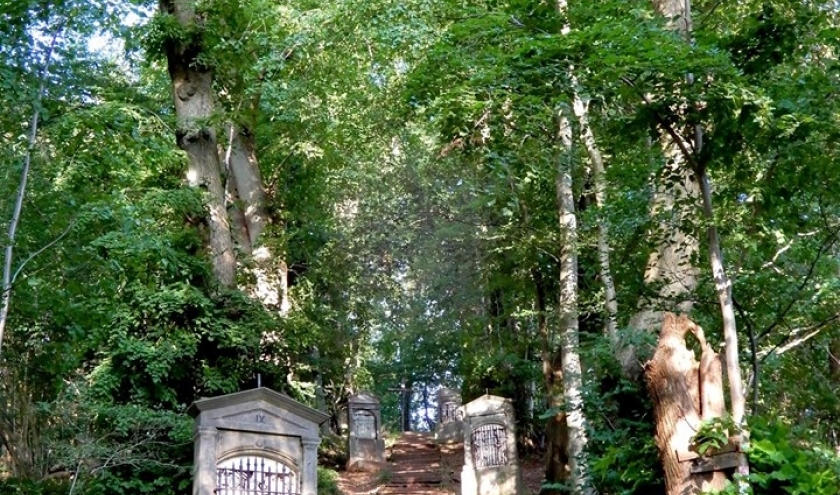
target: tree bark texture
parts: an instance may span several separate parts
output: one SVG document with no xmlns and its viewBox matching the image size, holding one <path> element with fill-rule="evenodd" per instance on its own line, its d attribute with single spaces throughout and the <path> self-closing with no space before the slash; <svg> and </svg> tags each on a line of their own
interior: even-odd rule
<svg viewBox="0 0 840 495">
<path fill-rule="evenodd" d="M 160 11 L 175 17 L 182 28 L 192 33 L 184 42 L 171 39 L 165 45 L 168 67 L 173 89 L 173 97 L 177 122 L 176 136 L 179 147 L 186 152 L 189 160 L 187 179 L 191 186 L 201 188 L 205 193 L 205 205 L 208 210 L 209 244 L 212 265 L 218 284 L 224 288 L 234 288 L 236 280 L 236 259 L 230 225 L 228 218 L 225 197 L 225 188 L 222 178 L 222 168 L 219 157 L 216 134 L 211 123 L 214 113 L 213 70 L 202 63 L 199 58 L 202 51 L 200 36 L 194 32 L 200 23 L 191 0 L 160 0 Z"/>
<path fill-rule="evenodd" d="M 662 323 L 665 309 L 672 308 L 682 312 L 690 312 L 693 305 L 691 298 L 697 284 L 697 271 L 692 262 L 699 250 L 699 241 L 690 231 L 690 219 L 699 202 L 700 192 L 685 161 L 673 144 L 663 143 L 668 163 L 661 175 L 657 178 L 650 211 L 651 217 L 655 226 L 651 236 L 658 240 L 656 249 L 649 255 L 644 274 L 644 281 L 648 287 L 660 287 L 653 297 L 643 297 L 636 312 L 630 320 L 630 327 L 653 333 Z M 636 346 L 628 345 L 623 348 L 620 357 L 621 367 L 627 377 L 637 377 L 642 370 L 642 361 Z"/>
<path fill-rule="evenodd" d="M 718 490 L 726 487 L 727 479 L 725 473 L 719 471 L 697 474 L 691 474 L 691 462 L 680 462 L 677 452 L 689 452 L 691 445 L 691 440 L 701 425 L 701 421 L 721 416 L 725 411 L 720 357 L 713 351 L 704 338 L 703 330 L 684 315 L 678 316 L 665 312 L 657 347 L 653 357 L 646 367 L 646 382 L 654 407 L 654 416 L 656 424 L 656 441 L 665 474 L 666 495 L 694 495 L 706 490 Z M 693 334 L 700 344 L 701 354 L 699 363 L 694 353 L 686 347 L 686 335 Z"/>
<path fill-rule="evenodd" d="M 553 352 L 553 344 L 547 321 L 547 297 L 545 283 L 542 274 L 535 268 L 532 273 L 535 284 L 538 331 L 540 335 L 542 368 L 547 401 L 545 405 L 549 409 L 561 409 L 563 404 L 563 391 L 562 368 L 560 362 L 560 355 Z M 565 484 L 569 477 L 568 436 L 568 429 L 565 412 L 559 411 L 550 418 L 546 427 L 546 443 L 545 476 L 547 483 L 556 484 Z M 557 489 L 543 489 L 540 495 L 561 495 L 561 491 Z"/>
<path fill-rule="evenodd" d="M 678 145 L 667 135 L 661 135 L 660 141 L 666 163 L 662 171 L 655 180 L 650 212 L 654 228 L 652 235 L 658 246 L 649 256 L 644 275 L 645 285 L 660 288 L 653 297 L 644 297 L 640 300 L 637 311 L 630 320 L 630 327 L 650 332 L 656 332 L 663 320 L 663 311 L 671 309 L 689 313 L 693 306 L 692 295 L 696 287 L 697 270 L 691 263 L 699 251 L 699 240 L 692 232 L 690 220 L 700 202 L 700 190 L 687 163 L 687 159 Z M 653 0 L 653 5 L 659 14 L 667 19 L 670 28 L 686 36 L 690 27 L 690 5 L 684 0 Z M 642 370 L 639 350 L 634 346 L 625 346 L 620 357 L 622 369 L 627 377 L 637 377 Z"/>
<path fill-rule="evenodd" d="M 284 260 L 261 237 L 268 222 L 268 213 L 266 207 L 266 193 L 263 186 L 253 135 L 248 129 L 229 123 L 226 127 L 227 141 L 227 149 L 225 163 L 232 189 L 237 192 L 236 203 L 241 206 L 245 235 L 244 242 L 248 245 L 247 253 L 252 257 L 253 265 L 250 270 L 255 282 L 250 294 L 267 306 L 276 307 L 282 315 L 288 314 L 291 305 L 288 293 L 288 268 Z"/>
<path fill-rule="evenodd" d="M 618 351 L 620 346 L 618 334 L 618 308 L 615 284 L 612 274 L 610 260 L 609 233 L 607 222 L 603 219 L 598 219 L 598 228 L 597 245 L 599 264 L 599 274 L 604 288 L 605 332 L 613 346 L 614 350 Z M 580 127 L 581 139 L 589 157 L 592 170 L 591 174 L 594 185 L 594 192 L 596 207 L 602 212 L 606 204 L 606 180 L 603 156 L 598 146 L 593 132 L 589 123 L 588 102 L 583 101 L 576 90 L 574 97 L 573 108 Z M 572 75 L 575 87 L 577 85 L 576 78 Z"/>
<path fill-rule="evenodd" d="M 570 120 L 559 111 L 557 119 L 562 151 L 558 164 L 558 173 L 556 181 L 558 210 L 560 222 L 561 243 L 560 248 L 560 285 L 558 305 L 558 312 L 560 319 L 560 346 L 563 392 L 568 432 L 568 461 L 573 494 L 579 495 L 595 494 L 589 475 L 587 456 L 588 439 L 586 429 L 586 420 L 584 412 L 582 370 L 579 351 L 578 290 L 577 221 L 573 189 L 572 166 L 572 132 Z"/>
</svg>

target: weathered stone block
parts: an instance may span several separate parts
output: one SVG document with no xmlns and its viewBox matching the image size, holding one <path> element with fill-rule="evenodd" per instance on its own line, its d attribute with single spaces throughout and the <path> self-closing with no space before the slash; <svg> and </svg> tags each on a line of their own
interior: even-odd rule
<svg viewBox="0 0 840 495">
<path fill-rule="evenodd" d="M 460 391 L 455 389 L 442 388 L 437 392 L 436 397 L 438 406 L 437 413 L 437 424 L 435 425 L 434 438 L 437 443 L 459 443 L 463 441 L 463 424 L 458 412 L 459 409 L 462 404 L 462 400 Z"/>
<path fill-rule="evenodd" d="M 459 408 L 459 412 L 463 419 L 463 430 L 465 461 L 461 477 L 461 495 L 520 495 L 523 490 L 516 446 L 514 411 L 510 399 L 489 395 L 485 395 Z"/>
<path fill-rule="evenodd" d="M 349 434 L 348 443 L 348 449 L 349 457 L 347 465 L 348 470 L 357 470 L 365 466 L 374 466 L 380 463 L 385 464 L 385 446 L 384 441 L 381 437 L 381 411 L 379 399 L 370 393 L 360 393 L 350 397 L 348 401 Z"/>
</svg>

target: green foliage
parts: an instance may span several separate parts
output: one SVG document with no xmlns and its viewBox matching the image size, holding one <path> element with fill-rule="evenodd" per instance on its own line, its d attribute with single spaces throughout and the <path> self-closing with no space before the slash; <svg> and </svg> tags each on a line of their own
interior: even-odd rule
<svg viewBox="0 0 840 495">
<path fill-rule="evenodd" d="M 318 493 L 325 495 L 343 495 L 338 485 L 338 474 L 336 471 L 319 466 L 317 471 Z"/>
<path fill-rule="evenodd" d="M 729 436 L 741 434 L 740 433 L 730 415 L 703 421 L 692 438 L 690 443 L 692 449 L 702 456 L 711 451 L 718 450 L 729 443 Z"/>
<path fill-rule="evenodd" d="M 641 494 L 652 495 L 664 493 L 663 475 L 659 459 L 659 453 L 654 440 L 654 428 L 649 416 L 652 407 L 642 383 L 624 378 L 614 359 L 609 342 L 601 335 L 584 341 L 584 359 L 598 371 L 597 378 L 589 381 L 585 395 L 587 416 L 590 420 L 590 462 L 593 478 L 599 493 L 621 495 Z"/>
<path fill-rule="evenodd" d="M 820 442 L 798 440 L 794 430 L 780 421 L 768 421 L 752 420 L 751 425 L 751 434 L 749 456 L 751 470 L 750 480 L 756 494 L 770 494 L 785 493 L 793 495 L 815 494 L 822 495 L 836 494 L 840 488 L 840 463 L 832 449 Z"/>
<path fill-rule="evenodd" d="M 569 151 L 578 203 L 581 321 L 592 471 L 601 494 L 655 494 L 662 490 L 645 390 L 619 376 L 612 346 L 600 337 L 604 315 L 596 245 L 599 225 L 608 227 L 622 328 L 651 293 L 643 269 L 672 224 L 671 211 L 649 214 L 653 181 L 669 159 L 656 144 L 666 122 L 682 133 L 697 122 L 705 131 L 701 160 L 714 184 L 715 217 L 734 284 L 740 328 L 754 335 L 760 362 L 756 408 L 800 428 L 753 424 L 753 485 L 763 493 L 837 493 L 837 468 L 826 450 L 840 416 L 837 379 L 826 369 L 836 332 L 839 198 L 837 27 L 836 8 L 824 2 L 759 1 L 694 3 L 694 43 L 684 43 L 654 11 L 649 0 L 572 2 L 564 20 L 550 1 L 445 0 L 294 2 L 219 0 L 196 2 L 202 23 L 185 29 L 170 14 L 149 15 L 147 2 L 7 2 L 0 6 L 0 193 L 1 226 L 6 227 L 47 39 L 60 29 L 26 204 L 16 247 L 20 269 L 1 367 L 0 404 L 15 404 L 0 419 L 0 433 L 11 449 L 38 453 L 3 480 L 0 490 L 47 494 L 54 488 L 28 481 L 88 459 L 76 490 L 86 494 L 182 493 L 189 481 L 189 427 L 183 411 L 195 397 L 239 390 L 259 371 L 265 383 L 338 415 L 349 393 L 369 388 L 381 395 L 386 422 L 396 431 L 397 399 L 389 388 L 411 386 L 415 424 L 430 424 L 429 394 L 441 385 L 461 386 L 468 399 L 489 392 L 514 398 L 520 435 L 536 441 L 542 434 L 542 344 L 549 360 L 557 345 L 558 225 L 555 184 L 558 154 L 554 113 L 570 104 L 573 90 L 588 100 L 590 126 L 607 162 L 606 205 L 596 209 L 584 146 Z M 162 55 L 174 45 L 195 50 L 198 62 L 213 68 L 218 110 L 209 123 L 235 122 L 254 139 L 267 200 L 268 227 L 259 241 L 285 260 L 290 270 L 292 311 L 283 317 L 248 298 L 250 261 L 241 256 L 241 289 L 222 293 L 213 284 L 205 245 L 207 225 L 202 193 L 183 186 L 184 155 L 175 148 L 169 81 Z M 712 280 L 702 251 L 693 262 L 700 269 L 693 314 L 713 344 L 720 340 Z M 695 440 L 700 453 L 722 446 L 730 423 L 705 424 Z M 656 336 L 623 328 L 619 340 L 647 355 Z M 86 41 L 102 33 L 110 49 L 91 54 Z M 705 223 L 698 216 L 683 226 L 702 239 Z M 334 486 L 334 474 L 321 469 L 322 491 Z M 122 25 L 129 12 L 137 13 L 140 26 Z M 341 449 L 333 445 L 331 462 L 341 464 Z M 129 457 L 126 446 L 146 442 Z"/>
<path fill-rule="evenodd" d="M 753 416 L 750 423 L 751 437 L 747 453 L 750 464 L 749 482 L 755 495 L 787 494 L 796 495 L 816 494 L 825 495 L 838 493 L 840 489 L 840 464 L 834 451 L 820 442 L 802 439 L 797 427 L 793 428 L 778 419 L 770 420 Z M 738 494 L 736 485 L 732 484 L 719 494 Z"/>
<path fill-rule="evenodd" d="M 63 481 L 49 481 L 39 482 L 23 479 L 13 479 L 4 479 L 0 480 L 0 493 L 11 495 L 66 495 L 69 490 L 70 483 Z"/>
</svg>

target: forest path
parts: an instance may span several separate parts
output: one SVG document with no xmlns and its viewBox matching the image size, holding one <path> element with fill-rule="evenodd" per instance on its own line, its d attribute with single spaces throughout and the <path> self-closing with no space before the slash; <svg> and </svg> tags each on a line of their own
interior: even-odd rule
<svg viewBox="0 0 840 495">
<path fill-rule="evenodd" d="M 458 480 L 452 475 L 459 475 L 461 466 L 451 465 L 452 461 L 463 461 L 463 454 L 455 457 L 449 455 L 450 447 L 446 448 L 447 453 L 445 461 L 441 446 L 434 443 L 433 438 L 428 433 L 407 432 L 402 434 L 392 448 L 390 474 L 387 478 L 385 485 L 379 493 L 383 495 L 451 495 L 460 491 Z"/>
<path fill-rule="evenodd" d="M 339 480 L 339 485 L 342 495 L 456 495 L 460 494 L 460 475 L 464 460 L 463 448 L 461 444 L 447 445 L 436 445 L 429 433 L 407 432 L 401 435 L 390 449 L 389 461 L 383 470 L 375 473 L 363 472 L 341 472 Z"/>
</svg>

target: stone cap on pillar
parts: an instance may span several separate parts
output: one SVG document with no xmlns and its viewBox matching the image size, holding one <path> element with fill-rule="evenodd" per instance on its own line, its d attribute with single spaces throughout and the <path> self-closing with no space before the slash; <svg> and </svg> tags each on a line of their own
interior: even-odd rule
<svg viewBox="0 0 840 495">
<path fill-rule="evenodd" d="M 196 427 L 211 426 L 236 430 L 271 432 L 279 432 L 303 437 L 314 436 L 309 432 L 330 418 L 327 414 L 307 406 L 286 395 L 267 388 L 257 388 L 216 397 L 199 399 L 188 408 L 187 413 L 196 419 Z"/>
<path fill-rule="evenodd" d="M 511 399 L 487 394 L 486 394 L 460 407 L 459 410 L 463 411 L 464 416 L 470 417 L 490 415 L 506 414 L 513 415 L 514 409 Z"/>
<path fill-rule="evenodd" d="M 380 402 L 378 398 L 372 394 L 368 392 L 360 392 L 360 393 L 352 395 L 348 398 L 348 403 L 352 406 L 379 406 Z"/>
<path fill-rule="evenodd" d="M 436 392 L 436 396 L 438 401 L 443 402 L 451 401 L 460 403 L 462 400 L 461 395 L 461 391 L 458 389 L 447 388 L 443 387 Z"/>
</svg>

